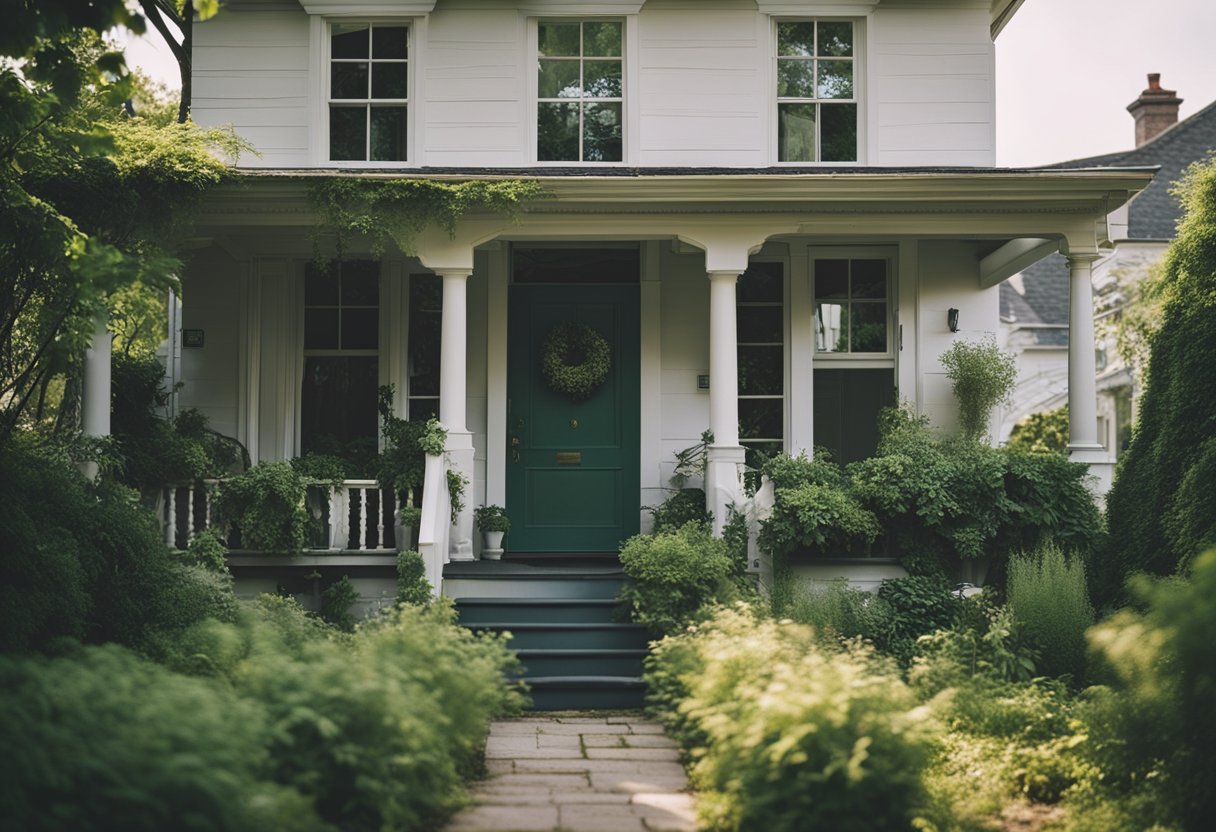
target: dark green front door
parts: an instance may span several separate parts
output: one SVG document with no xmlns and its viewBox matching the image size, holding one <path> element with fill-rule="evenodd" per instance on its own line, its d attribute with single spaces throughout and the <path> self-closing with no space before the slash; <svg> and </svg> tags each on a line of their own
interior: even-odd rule
<svg viewBox="0 0 1216 832">
<path fill-rule="evenodd" d="M 622 540 L 638 532 L 639 500 L 640 360 L 638 286 L 634 285 L 519 285 L 511 287 L 509 301 L 507 510 L 512 524 L 506 543 L 511 552 L 616 552 Z M 611 344 L 612 365 L 606 381 L 588 399 L 577 402 L 549 388 L 541 371 L 541 346 L 554 326 L 565 321 L 588 324 Z"/>
</svg>

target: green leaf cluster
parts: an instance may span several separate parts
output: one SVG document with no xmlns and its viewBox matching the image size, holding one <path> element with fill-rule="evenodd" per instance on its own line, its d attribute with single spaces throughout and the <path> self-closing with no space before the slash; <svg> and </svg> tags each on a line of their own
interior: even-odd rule
<svg viewBox="0 0 1216 832">
<path fill-rule="evenodd" d="M 1008 441 L 1009 445 L 1033 452 L 1054 452 L 1067 455 L 1069 439 L 1069 413 L 1067 405 L 1049 411 L 1037 412 L 1029 415 L 1018 422 L 1012 430 Z"/>
<path fill-rule="evenodd" d="M 310 531 L 311 517 L 307 508 L 307 480 L 287 462 L 269 462 L 258 464 L 244 473 L 224 479 L 219 486 L 216 510 L 220 518 L 236 526 L 241 548 L 287 554 L 298 554 L 304 549 Z"/>
<path fill-rule="evenodd" d="M 1017 372 L 1015 357 L 1000 350 L 993 339 L 978 343 L 956 341 L 942 355 L 940 360 L 953 386 L 953 391 L 960 408 L 960 419 L 963 436 L 977 441 L 987 435 L 989 417 L 994 407 L 1008 399 L 1016 382 Z"/>
<path fill-rule="evenodd" d="M 409 550 L 398 553 L 396 565 L 398 579 L 397 604 L 427 605 L 434 599 L 434 591 L 426 577 L 425 564 L 420 552 Z"/>
<path fill-rule="evenodd" d="M 842 649 L 825 649 L 810 627 L 762 619 L 745 607 L 719 610 L 711 619 L 657 644 L 646 666 L 654 709 L 665 719 L 694 762 L 691 772 L 704 828 L 716 830 L 801 830 L 813 828 L 856 830 L 919 828 L 929 807 L 921 776 L 930 759 L 928 714 L 892 666 L 857 644 Z"/>
<path fill-rule="evenodd" d="M 693 619 L 701 608 L 709 602 L 730 600 L 733 592 L 729 579 L 733 565 L 723 541 L 712 536 L 706 528 L 695 523 L 690 523 L 677 530 L 635 536 L 626 541 L 620 553 L 621 566 L 631 580 L 623 587 L 620 598 L 630 606 L 633 620 L 646 625 L 657 635 L 676 632 Z"/>
</svg>

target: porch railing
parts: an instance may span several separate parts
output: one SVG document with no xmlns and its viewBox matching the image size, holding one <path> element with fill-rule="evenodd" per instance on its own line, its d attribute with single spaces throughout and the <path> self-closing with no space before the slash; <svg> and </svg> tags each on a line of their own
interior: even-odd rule
<svg viewBox="0 0 1216 832">
<path fill-rule="evenodd" d="M 399 540 L 393 521 L 401 507 L 391 490 L 382 489 L 376 480 L 344 480 L 338 487 L 310 486 L 307 495 L 308 510 L 321 525 L 322 535 L 305 548 L 312 551 L 387 553 L 410 547 L 410 540 Z M 227 541 L 229 529 L 217 529 L 214 502 L 221 480 L 209 479 L 193 483 L 166 487 L 161 490 L 158 508 L 165 544 L 171 548 L 186 549 L 197 534 L 205 530 L 216 531 Z"/>
</svg>

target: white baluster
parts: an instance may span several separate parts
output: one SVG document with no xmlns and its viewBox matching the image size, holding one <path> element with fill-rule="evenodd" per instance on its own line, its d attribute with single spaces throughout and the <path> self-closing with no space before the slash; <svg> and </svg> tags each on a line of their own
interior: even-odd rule
<svg viewBox="0 0 1216 832">
<path fill-rule="evenodd" d="M 378 529 L 377 548 L 384 549 L 384 532 L 385 528 L 384 519 L 384 495 L 382 491 L 378 489 L 376 491 L 376 499 L 378 511 Z"/>
<path fill-rule="evenodd" d="M 193 539 L 195 528 L 195 490 L 193 484 L 187 488 L 187 496 L 188 500 L 187 507 L 186 543 L 187 549 Z"/>
<path fill-rule="evenodd" d="M 204 484 L 203 496 L 204 498 L 204 517 L 205 529 L 210 530 L 212 523 L 212 493 L 210 487 Z"/>
<path fill-rule="evenodd" d="M 367 549 L 368 520 L 367 503 L 367 488 L 360 489 L 359 548 L 361 550 Z"/>
<path fill-rule="evenodd" d="M 166 532 L 166 545 L 172 548 L 176 548 L 176 486 L 168 488 L 168 522 Z"/>
</svg>

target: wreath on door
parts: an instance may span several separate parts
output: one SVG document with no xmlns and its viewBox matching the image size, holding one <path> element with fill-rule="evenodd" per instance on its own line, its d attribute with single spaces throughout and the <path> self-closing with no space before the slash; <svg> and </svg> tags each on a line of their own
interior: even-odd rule
<svg viewBox="0 0 1216 832">
<path fill-rule="evenodd" d="M 611 349 L 606 339 L 592 327 L 581 323 L 562 322 L 554 326 L 547 335 L 542 345 L 541 354 L 542 371 L 545 379 L 551 389 L 576 401 L 588 398 L 605 382 L 611 368 Z"/>
</svg>

